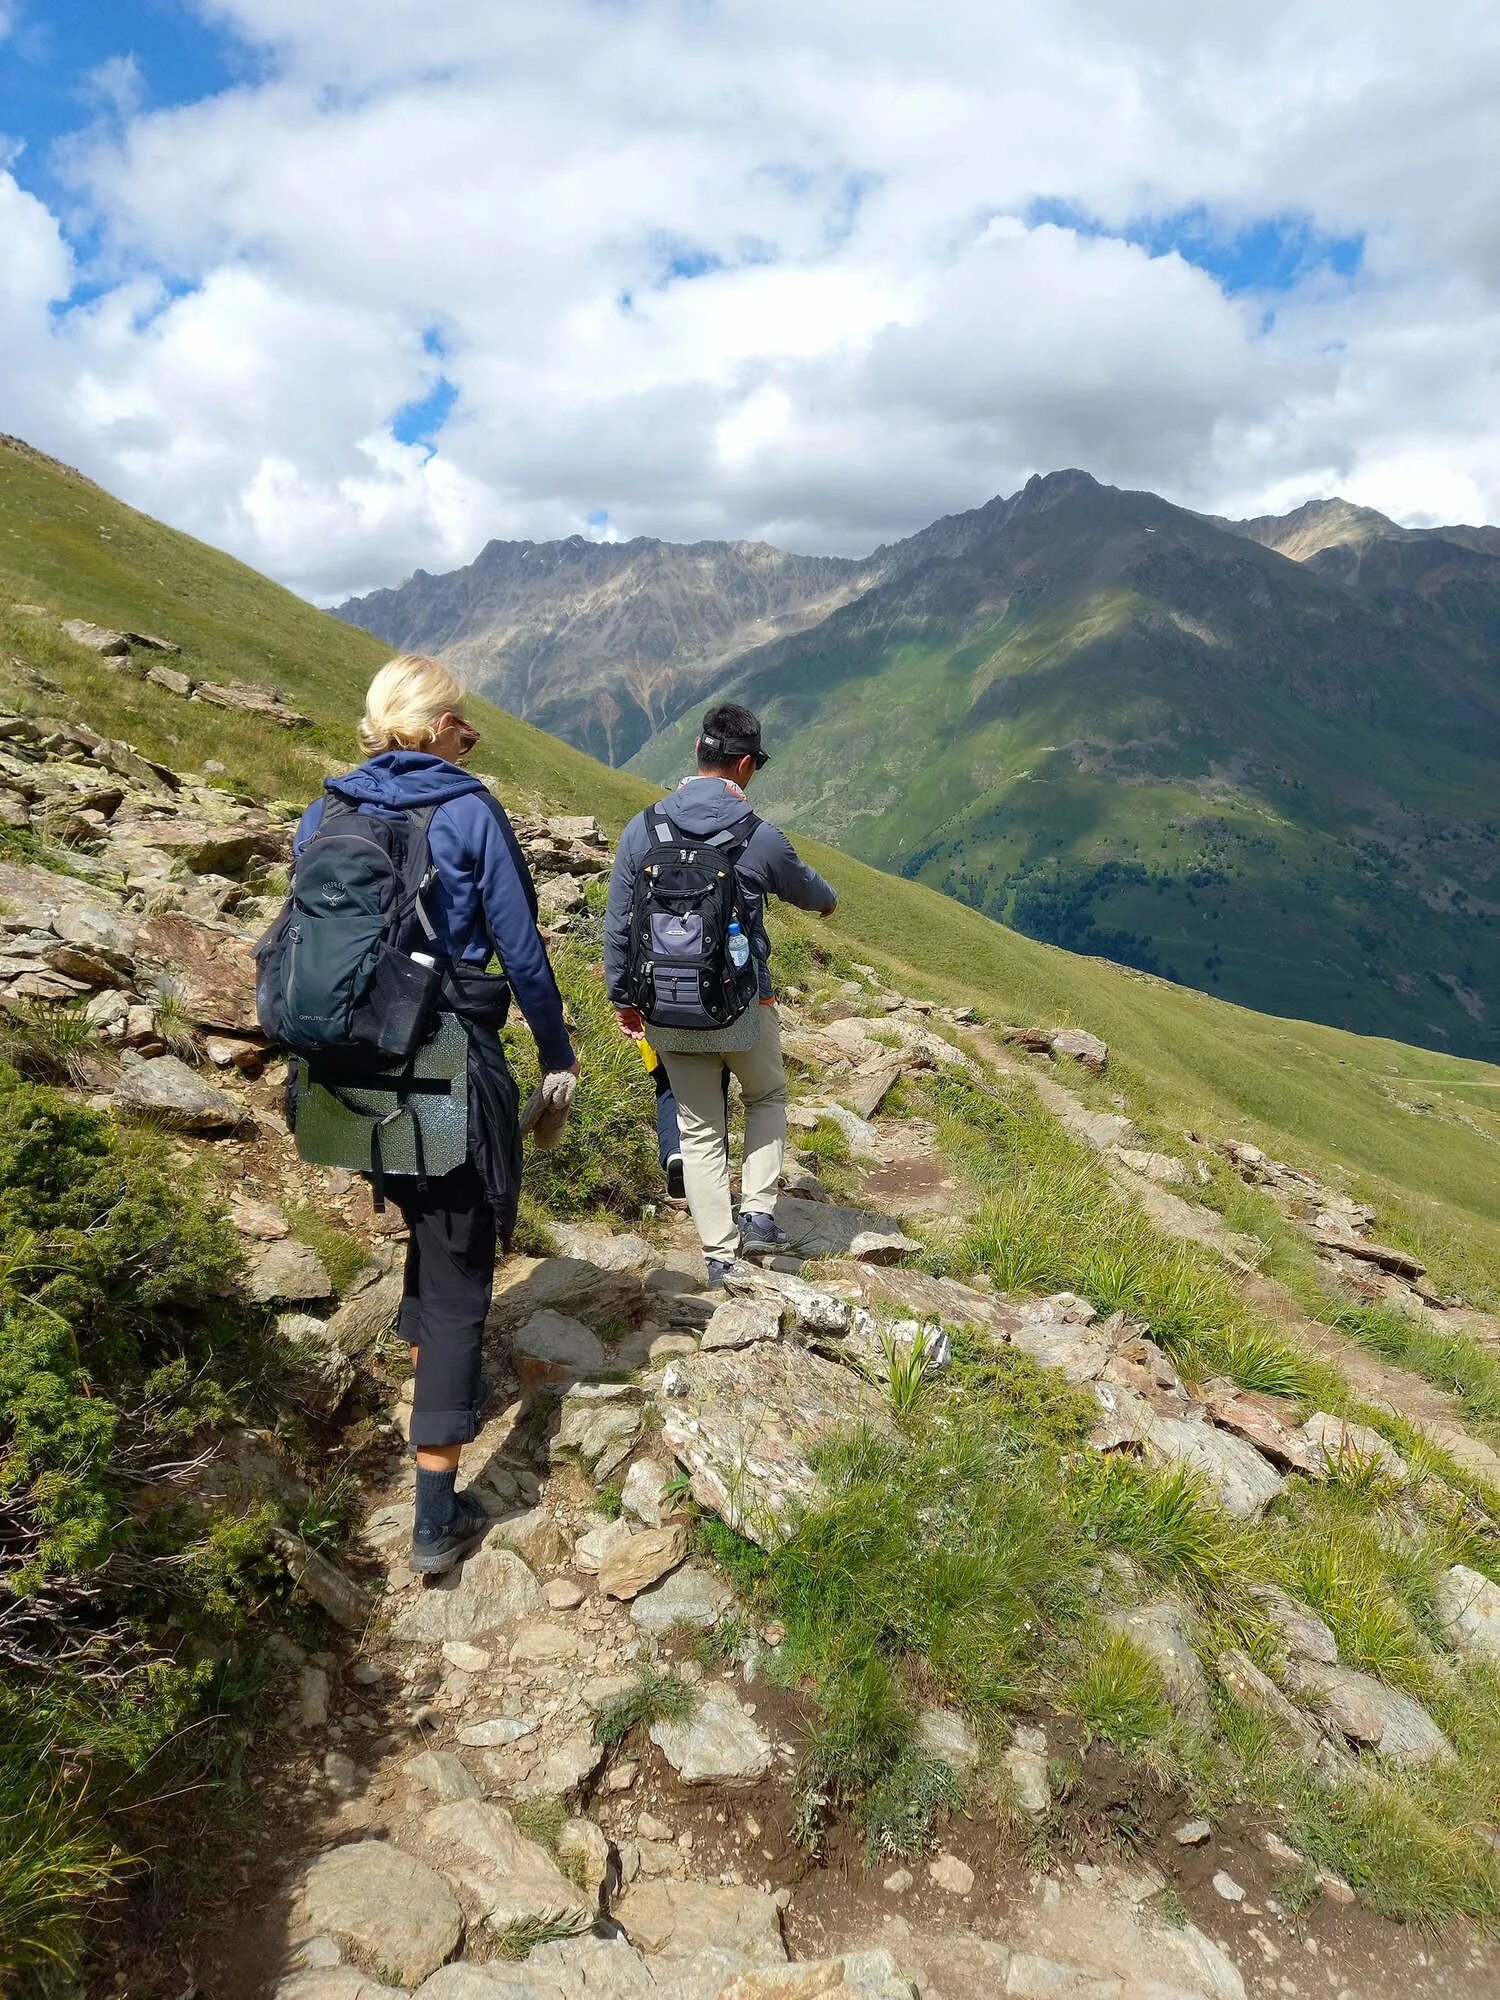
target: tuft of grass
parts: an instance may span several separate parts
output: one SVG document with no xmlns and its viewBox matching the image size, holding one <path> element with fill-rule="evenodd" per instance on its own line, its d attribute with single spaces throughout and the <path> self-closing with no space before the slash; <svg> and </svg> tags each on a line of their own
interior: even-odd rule
<svg viewBox="0 0 1500 2000">
<path fill-rule="evenodd" d="M 662 1195 L 662 1183 L 655 1128 L 655 1091 L 636 1044 L 620 1032 L 596 968 L 597 951 L 570 939 L 551 955 L 582 1067 L 578 1092 L 559 1144 L 548 1153 L 526 1148 L 525 1175 L 530 1200 L 541 1215 L 558 1220 L 583 1219 L 598 1211 L 633 1220 Z M 507 1050 L 523 1102 L 538 1080 L 535 1047 L 528 1033 L 518 1032 L 507 1035 Z"/>
<path fill-rule="evenodd" d="M 327 1271 L 336 1295 L 342 1295 L 369 1262 L 365 1248 L 351 1232 L 332 1222 L 316 1208 L 308 1204 L 288 1204 L 285 1213 L 293 1235 L 316 1253 Z"/>
<path fill-rule="evenodd" d="M 346 1549 L 361 1515 L 362 1491 L 357 1476 L 346 1468 L 334 1473 L 312 1489 L 295 1522 L 295 1530 L 302 1540 L 324 1553 L 334 1557 Z"/>
<path fill-rule="evenodd" d="M 836 1121 L 821 1116 L 817 1125 L 808 1131 L 798 1132 L 796 1142 L 798 1151 L 811 1159 L 823 1184 L 835 1199 L 844 1199 L 853 1192 L 855 1181 L 852 1154 L 847 1136 Z"/>
<path fill-rule="evenodd" d="M 0 1757 L 0 1990 L 46 1992 L 70 1988 L 82 1962 L 81 1912 L 105 1898 L 129 1863 L 96 1814 L 80 1812 L 78 1798 L 40 1764 L 30 1767 L 19 1743 Z"/>
<path fill-rule="evenodd" d="M 56 1003 L 24 1000 L 0 1006 L 0 1060 L 29 1082 L 81 1087 L 106 1049 L 97 1031 L 78 1008 Z"/>
<path fill-rule="evenodd" d="M 495 1929 L 490 1947 L 493 1958 L 511 1961 L 524 1960 L 532 1950 L 544 1944 L 567 1941 L 583 1936 L 593 1929 L 594 1917 L 589 1911 L 558 1910 L 515 1917 Z"/>
<path fill-rule="evenodd" d="M 909 1343 L 899 1343 L 889 1333 L 881 1335 L 886 1367 L 885 1393 L 893 1412 L 899 1417 L 909 1417 L 914 1411 L 929 1386 L 928 1366 L 931 1344 L 927 1331 L 923 1326 Z"/>
<path fill-rule="evenodd" d="M 1092 1646 L 1074 1674 L 1062 1686 L 1059 1703 L 1064 1712 L 1079 1717 L 1089 1741 L 1103 1738 L 1128 1755 L 1140 1751 L 1150 1740 L 1168 1732 L 1174 1717 L 1156 1665 L 1123 1634 L 1108 1631 Z"/>
<path fill-rule="evenodd" d="M 1251 1585 L 1268 1579 L 1269 1563 L 1258 1537 L 1248 1532 L 1211 1499 L 1199 1473 L 1183 1465 L 1156 1469 L 1119 1454 L 1080 1458 L 1070 1471 L 1064 1500 L 1085 1540 L 1128 1556 L 1152 1582 L 1167 1586 L 1201 1606 L 1218 1605 L 1250 1611 L 1246 1594 Z"/>
<path fill-rule="evenodd" d="M 195 1064 L 202 1060 L 203 1050 L 197 1036 L 194 1018 L 181 995 L 172 986 L 164 986 L 152 997 L 153 1025 L 169 1053 L 184 1061 Z"/>
<path fill-rule="evenodd" d="M 565 1802 L 560 1798 L 538 1798 L 512 1801 L 509 1807 L 511 1817 L 520 1832 L 528 1839 L 543 1847 L 555 1857 L 568 1816 Z"/>
<path fill-rule="evenodd" d="M 948 1762 L 909 1746 L 887 1767 L 864 1794 L 856 1816 L 866 1838 L 869 1864 L 885 1859 L 906 1859 L 920 1852 L 928 1843 L 939 1812 L 961 1809 L 967 1800 L 968 1787 Z"/>
<path fill-rule="evenodd" d="M 595 1722 L 595 1739 L 609 1748 L 620 1743 L 635 1729 L 646 1729 L 660 1721 L 679 1722 L 688 1720 L 696 1710 L 699 1700 L 698 1692 L 676 1672 L 648 1666 L 642 1668 L 631 1687 L 601 1710 Z"/>
</svg>

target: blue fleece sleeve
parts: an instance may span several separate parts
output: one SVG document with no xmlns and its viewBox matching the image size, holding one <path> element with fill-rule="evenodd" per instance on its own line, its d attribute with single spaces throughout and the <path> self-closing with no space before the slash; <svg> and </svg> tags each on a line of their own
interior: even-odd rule
<svg viewBox="0 0 1500 2000">
<path fill-rule="evenodd" d="M 575 1056 L 566 1027 L 561 998 L 536 921 L 536 900 L 530 872 L 506 813 L 491 796 L 480 802 L 490 808 L 477 815 L 477 880 L 490 935 L 516 999 L 537 1044 L 538 1057 L 544 1072 L 570 1068 Z"/>
<path fill-rule="evenodd" d="M 307 806 L 299 822 L 293 838 L 293 856 L 299 855 L 320 824 L 324 807 L 324 798 L 322 793 Z"/>
<path fill-rule="evenodd" d="M 773 895 L 802 910 L 821 911 L 835 906 L 837 893 L 821 874 L 800 859 L 787 836 L 777 827 L 762 820 L 748 845 L 739 865 L 741 873 L 749 878 L 762 893 Z"/>
<path fill-rule="evenodd" d="M 604 959 L 606 990 L 611 1001 L 619 1007 L 627 1004 L 625 983 L 628 966 L 631 913 L 635 881 L 649 842 L 644 816 L 639 816 L 627 825 L 617 846 L 606 907 L 604 934 Z"/>
</svg>

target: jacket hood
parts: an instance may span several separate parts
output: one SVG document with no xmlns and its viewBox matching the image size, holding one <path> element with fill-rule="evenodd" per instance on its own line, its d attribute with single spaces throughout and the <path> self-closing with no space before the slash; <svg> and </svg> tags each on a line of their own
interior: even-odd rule
<svg viewBox="0 0 1500 2000">
<path fill-rule="evenodd" d="M 376 755 L 346 774 L 326 781 L 326 788 L 358 804 L 364 804 L 396 810 L 439 805 L 460 796 L 487 790 L 480 778 L 441 758 L 426 752 L 398 749 Z"/>
<path fill-rule="evenodd" d="M 684 832 L 699 836 L 715 833 L 740 821 L 753 809 L 746 799 L 718 777 L 696 776 L 686 780 L 661 802 L 663 809 Z"/>
</svg>

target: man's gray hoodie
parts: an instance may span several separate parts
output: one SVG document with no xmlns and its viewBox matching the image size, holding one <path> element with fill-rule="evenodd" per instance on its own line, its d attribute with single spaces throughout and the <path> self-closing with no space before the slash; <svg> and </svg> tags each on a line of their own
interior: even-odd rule
<svg viewBox="0 0 1500 2000">
<path fill-rule="evenodd" d="M 770 944 L 763 920 L 763 899 L 769 894 L 805 910 L 822 911 L 835 905 L 835 890 L 817 871 L 801 861 L 784 833 L 766 821 L 759 822 L 736 865 L 762 999 L 769 999 L 774 991 L 769 968 Z M 632 901 L 636 876 L 653 843 L 648 824 L 649 812 L 643 811 L 624 829 L 616 853 L 605 918 L 605 972 L 608 995 L 618 1006 L 628 1005 L 626 981 Z M 753 809 L 738 790 L 716 776 L 696 776 L 684 781 L 660 806 L 683 832 L 703 838 L 739 823 Z"/>
</svg>

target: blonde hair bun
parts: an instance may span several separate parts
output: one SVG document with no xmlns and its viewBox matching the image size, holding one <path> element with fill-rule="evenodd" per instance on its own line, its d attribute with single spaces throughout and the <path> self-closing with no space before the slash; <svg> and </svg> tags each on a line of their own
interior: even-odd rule
<svg viewBox="0 0 1500 2000">
<path fill-rule="evenodd" d="M 461 712 L 465 691 L 457 679 L 440 661 L 423 655 L 403 654 L 390 659 L 374 676 L 367 692 L 364 714 L 357 730 L 359 745 L 367 757 L 396 748 L 422 750 L 434 740 L 438 723 L 444 714 Z"/>
</svg>

